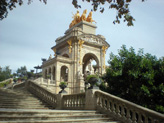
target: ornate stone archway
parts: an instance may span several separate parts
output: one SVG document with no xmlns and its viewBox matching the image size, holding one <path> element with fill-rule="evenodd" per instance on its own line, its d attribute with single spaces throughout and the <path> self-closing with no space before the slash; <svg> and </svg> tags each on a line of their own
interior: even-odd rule
<svg viewBox="0 0 164 123">
<path fill-rule="evenodd" d="M 95 60 L 96 62 L 96 66 L 99 66 L 99 60 L 97 56 L 95 54 L 91 53 L 86 53 L 83 57 L 83 61 L 82 59 L 83 62 L 82 73 L 84 76 L 84 81 L 87 75 L 86 71 L 87 73 L 86 68 L 87 66 L 90 67 L 89 69 L 93 69 L 95 68 L 92 68 L 91 63 L 92 60 Z M 98 73 L 99 73 L 99 69 L 98 68 L 100 67 L 98 67 L 96 68 Z M 94 74 L 96 70 L 95 70 L 91 73 L 89 74 Z M 90 66 L 88 66 L 88 65 L 89 65 Z"/>
<path fill-rule="evenodd" d="M 88 65 L 90 60 L 94 59 L 97 63 L 96 67 L 98 74 L 104 74 L 105 72 L 105 56 L 107 48 L 110 46 L 105 40 L 105 37 L 101 35 L 97 35 L 95 34 L 96 30 L 96 25 L 91 23 L 91 22 L 82 21 L 72 26 L 67 30 L 66 29 L 65 35 L 56 39 L 56 45 L 51 48 L 54 52 L 54 58 L 52 58 L 44 62 L 42 66 L 43 70 L 51 66 L 55 66 L 55 76 L 56 88 L 56 92 L 57 94 L 60 90 L 59 85 L 61 80 L 61 76 L 62 66 L 67 66 L 67 67 L 69 71 L 67 76 L 68 76 L 69 89 L 69 93 L 78 93 L 84 91 L 84 79 L 85 69 L 87 65 Z"/>
</svg>

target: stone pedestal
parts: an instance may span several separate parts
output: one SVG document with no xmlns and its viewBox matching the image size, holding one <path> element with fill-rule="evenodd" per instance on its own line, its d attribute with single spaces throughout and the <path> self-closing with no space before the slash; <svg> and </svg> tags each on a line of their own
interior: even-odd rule
<svg viewBox="0 0 164 123">
<path fill-rule="evenodd" d="M 56 109 L 58 109 L 58 110 L 63 108 L 63 101 L 64 103 L 63 99 L 63 95 L 66 95 L 66 93 L 61 93 L 56 95 L 57 97 L 57 104 Z"/>
<path fill-rule="evenodd" d="M 79 92 L 84 92 L 85 90 L 85 84 L 83 76 L 81 75 L 78 80 L 79 84 Z"/>
<path fill-rule="evenodd" d="M 86 103 L 85 101 L 85 110 L 96 110 L 96 101 L 95 94 L 94 94 L 97 89 L 90 89 L 86 90 L 86 96 L 85 94 L 86 98 L 85 96 Z"/>
</svg>

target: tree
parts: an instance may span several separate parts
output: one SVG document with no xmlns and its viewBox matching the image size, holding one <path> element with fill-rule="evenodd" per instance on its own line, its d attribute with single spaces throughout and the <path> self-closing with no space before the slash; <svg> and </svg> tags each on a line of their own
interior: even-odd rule
<svg viewBox="0 0 164 123">
<path fill-rule="evenodd" d="M 104 77 L 105 81 L 107 81 L 109 86 L 105 91 L 106 91 L 115 95 L 133 102 L 149 108 L 160 112 L 164 113 L 164 99 L 163 101 L 164 93 L 164 58 L 158 59 L 150 54 L 144 54 L 143 49 L 140 49 L 136 55 L 134 48 L 133 50 L 132 46 L 129 50 L 127 50 L 125 45 L 124 44 L 120 50 L 119 49 L 118 55 L 110 54 L 110 59 L 108 62 L 111 66 L 107 69 L 106 74 Z"/>
<path fill-rule="evenodd" d="M 91 4 L 93 7 L 92 11 L 97 11 L 97 9 L 100 9 L 100 12 L 103 13 L 104 11 L 104 7 L 102 7 L 104 4 L 108 4 L 109 5 L 109 9 L 115 9 L 117 12 L 116 16 L 116 20 L 113 21 L 114 24 L 117 23 L 119 24 L 120 23 L 120 19 L 124 18 L 124 22 L 127 22 L 128 27 L 129 26 L 133 26 L 133 21 L 135 21 L 135 19 L 130 14 L 129 6 L 131 1 L 133 0 L 82 0 L 83 2 L 85 1 L 91 3 Z M 16 8 L 16 4 L 19 4 L 21 6 L 23 4 L 23 0 L 1 0 L 0 3 L 0 20 L 1 20 L 7 17 L 8 13 L 8 10 L 13 10 L 13 8 Z M 78 0 L 72 0 L 72 3 L 74 7 L 78 9 L 79 8 L 81 8 L 81 5 L 78 4 Z M 40 0 L 38 1 L 43 1 L 43 3 L 47 4 L 47 0 Z M 33 0 L 28 0 L 28 4 L 30 4 L 32 1 Z M 142 2 L 146 0 L 141 0 Z"/>
<path fill-rule="evenodd" d="M 10 70 L 9 66 L 7 66 L 3 68 L 0 67 L 0 81 L 2 81 L 11 77 L 11 68 Z"/>
<path fill-rule="evenodd" d="M 23 78 L 27 76 L 27 70 L 26 66 L 24 66 L 22 67 L 17 69 L 17 76 L 21 78 Z"/>
</svg>

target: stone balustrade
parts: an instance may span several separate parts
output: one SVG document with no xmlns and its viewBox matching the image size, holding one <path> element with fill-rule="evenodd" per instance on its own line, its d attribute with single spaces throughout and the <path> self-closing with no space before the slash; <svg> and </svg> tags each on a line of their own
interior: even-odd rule
<svg viewBox="0 0 164 123">
<path fill-rule="evenodd" d="M 5 83 L 12 80 L 13 82 L 12 78 L 8 78 L 10 79 L 7 79 L 3 81 L 0 82 L 1 83 Z"/>
<path fill-rule="evenodd" d="M 108 114 L 108 115 L 112 116 L 116 119 L 126 123 L 164 123 L 164 115 L 148 109 L 133 103 L 115 96 L 101 91 L 97 91 L 95 92 L 96 104 L 96 109 L 101 112 L 104 113 Z"/>
<path fill-rule="evenodd" d="M 32 93 L 38 97 L 43 100 L 54 108 L 58 107 L 57 106 L 57 98 L 56 94 L 54 94 L 51 92 L 50 92 L 42 87 L 38 84 L 34 82 L 30 81 L 29 80 L 26 84 L 27 89 Z"/>
<path fill-rule="evenodd" d="M 108 115 L 111 117 L 124 123 L 164 123 L 164 115 L 149 109 L 143 107 L 128 101 L 115 96 L 101 91 L 96 89 L 90 89 L 85 92 L 86 93 L 72 94 L 53 94 L 42 87 L 36 83 L 29 81 L 27 85 L 29 85 L 27 87 L 30 91 L 31 92 L 45 101 L 55 108 L 58 109 L 81 110 L 97 110 L 97 111 Z"/>
<path fill-rule="evenodd" d="M 41 77 L 36 79 L 33 81 L 41 85 L 43 85 L 48 87 L 51 86 L 55 86 L 56 85 L 55 82 L 56 84 L 55 80 L 45 79 Z"/>
<path fill-rule="evenodd" d="M 85 93 L 81 93 L 77 94 L 73 94 L 67 95 L 63 95 L 63 103 L 62 101 L 63 105 L 63 108 L 66 109 L 73 109 L 71 110 L 84 109 L 85 107 Z"/>
</svg>

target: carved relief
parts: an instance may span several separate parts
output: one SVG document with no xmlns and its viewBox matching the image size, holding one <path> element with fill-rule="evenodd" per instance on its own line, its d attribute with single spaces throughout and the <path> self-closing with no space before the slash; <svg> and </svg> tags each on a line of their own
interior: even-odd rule
<svg viewBox="0 0 164 123">
<path fill-rule="evenodd" d="M 105 42 L 106 41 L 96 36 L 90 35 L 82 35 L 84 36 L 80 36 L 79 39 L 79 40 L 83 40 L 83 41 L 96 44 L 103 45 L 107 45 L 107 43 Z"/>
<path fill-rule="evenodd" d="M 68 49 L 69 47 L 69 52 L 71 55 L 72 49 L 72 40 L 71 40 L 67 41 L 67 42 L 69 46 Z"/>
<path fill-rule="evenodd" d="M 83 40 L 79 40 L 78 44 L 79 42 L 79 55 L 80 59 L 79 60 L 79 64 L 82 65 L 81 56 L 81 48 L 83 48 L 83 46 L 82 46 L 84 42 Z"/>
</svg>

